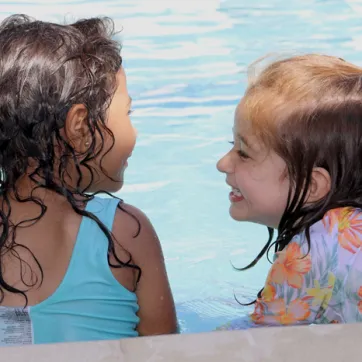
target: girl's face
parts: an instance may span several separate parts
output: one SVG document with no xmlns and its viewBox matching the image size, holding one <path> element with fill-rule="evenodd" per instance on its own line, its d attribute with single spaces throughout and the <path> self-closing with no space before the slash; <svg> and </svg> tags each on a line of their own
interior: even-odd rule
<svg viewBox="0 0 362 362">
<path fill-rule="evenodd" d="M 243 103 L 241 102 L 238 106 L 235 113 L 233 133 L 234 137 L 234 144 L 232 149 L 218 161 L 217 166 L 219 171 L 226 174 L 226 183 L 231 187 L 231 191 L 229 195 L 230 203 L 230 214 L 232 218 L 238 221 L 248 221 L 265 225 L 274 228 L 278 228 L 281 217 L 287 205 L 287 201 L 289 186 L 289 182 L 286 171 L 286 163 L 276 153 L 271 150 L 267 150 L 252 134 L 247 120 L 243 119 Z"/>
<path fill-rule="evenodd" d="M 131 155 L 136 143 L 136 131 L 132 124 L 130 119 L 131 103 L 131 99 L 128 93 L 127 86 L 126 77 L 123 67 L 117 72 L 117 88 L 110 105 L 107 115 L 106 125 L 110 129 L 114 136 L 114 144 L 112 148 L 113 141 L 108 134 L 104 133 L 105 142 L 102 154 L 97 159 L 97 169 L 101 166 L 104 171 L 112 180 L 105 176 L 100 172 L 91 188 L 91 191 L 104 190 L 110 192 L 115 192 L 121 189 L 123 185 L 124 173 L 128 163 L 128 159 Z M 112 147 L 108 153 L 107 150 Z"/>
</svg>

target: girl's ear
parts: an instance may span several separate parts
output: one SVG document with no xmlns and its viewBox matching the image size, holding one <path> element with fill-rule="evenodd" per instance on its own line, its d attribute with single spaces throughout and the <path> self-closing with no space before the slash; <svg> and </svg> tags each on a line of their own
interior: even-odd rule
<svg viewBox="0 0 362 362">
<path fill-rule="evenodd" d="M 85 152 L 88 148 L 91 140 L 87 120 L 88 113 L 86 107 L 82 104 L 77 104 L 72 106 L 67 115 L 64 129 L 67 140 L 70 144 L 77 152 L 81 153 Z"/>
<path fill-rule="evenodd" d="M 312 177 L 310 186 L 309 190 L 309 194 L 307 199 L 307 203 L 316 202 L 320 200 L 326 196 L 329 192 L 331 188 L 331 180 L 329 172 L 325 169 L 320 167 L 315 167 L 312 172 Z"/>
</svg>

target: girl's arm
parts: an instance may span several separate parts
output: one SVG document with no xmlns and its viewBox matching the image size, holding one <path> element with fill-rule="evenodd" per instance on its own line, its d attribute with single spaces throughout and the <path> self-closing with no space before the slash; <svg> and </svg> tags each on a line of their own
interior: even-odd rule
<svg viewBox="0 0 362 362">
<path fill-rule="evenodd" d="M 140 232 L 137 237 L 133 237 L 138 230 L 136 222 L 132 218 L 128 216 L 127 224 L 129 230 L 131 224 L 132 234 L 131 239 L 122 244 L 122 233 L 124 236 L 124 222 L 119 223 L 115 222 L 113 231 L 116 237 L 127 250 L 131 253 L 133 262 L 141 268 L 142 274 L 136 292 L 138 298 L 139 310 L 138 314 L 140 321 L 137 330 L 141 336 L 177 333 L 178 329 L 174 302 L 167 275 L 162 251 L 159 239 L 151 223 L 144 213 L 132 206 L 126 204 L 122 204 L 122 208 L 137 218 L 140 224 Z M 120 211 L 119 216 L 125 218 L 125 213 Z"/>
<path fill-rule="evenodd" d="M 335 283 L 336 257 L 335 253 L 337 249 L 332 246 L 337 244 L 327 238 L 325 233 L 312 233 L 311 247 L 308 253 L 308 244 L 303 236 L 298 236 L 289 243 L 283 251 L 278 253 L 268 275 L 261 297 L 257 299 L 251 319 L 256 325 L 290 325 L 311 324 L 317 321 L 327 323 L 331 322 L 324 314 L 331 300 Z"/>
</svg>

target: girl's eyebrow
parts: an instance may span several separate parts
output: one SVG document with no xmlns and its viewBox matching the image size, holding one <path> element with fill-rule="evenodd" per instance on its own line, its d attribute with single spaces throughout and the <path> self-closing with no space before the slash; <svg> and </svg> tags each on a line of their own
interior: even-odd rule
<svg viewBox="0 0 362 362">
<path fill-rule="evenodd" d="M 239 133 L 237 133 L 236 136 L 239 140 L 249 148 L 251 148 L 251 147 L 249 143 L 246 138 L 246 137 L 243 136 Z M 233 127 L 232 130 L 233 134 L 235 130 L 234 129 Z"/>
<path fill-rule="evenodd" d="M 133 104 L 132 103 L 132 97 L 129 96 L 128 106 L 129 105 Z"/>
<path fill-rule="evenodd" d="M 238 133 L 237 135 L 238 139 L 242 141 L 242 143 L 244 143 L 249 149 L 250 147 L 250 146 L 246 138 Z"/>
</svg>

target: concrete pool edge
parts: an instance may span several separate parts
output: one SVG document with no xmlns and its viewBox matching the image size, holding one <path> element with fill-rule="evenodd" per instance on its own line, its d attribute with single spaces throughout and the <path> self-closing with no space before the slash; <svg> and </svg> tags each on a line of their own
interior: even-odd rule
<svg viewBox="0 0 362 362">
<path fill-rule="evenodd" d="M 68 343 L 53 345 L 44 345 L 17 347 L 1 347 L 1 360 L 15 362 L 23 361 L 32 362 L 58 361 L 111 362 L 119 362 L 164 361 L 169 362 L 190 361 L 207 362 L 220 361 L 301 361 L 306 362 L 328 360 L 328 362 L 349 360 L 356 361 L 360 359 L 362 348 L 361 338 L 362 332 L 362 324 L 355 324 L 351 325 L 334 325 L 280 328 L 263 328 L 244 331 L 216 332 L 167 336 L 134 338 L 117 341 L 106 341 L 79 343 Z"/>
</svg>

